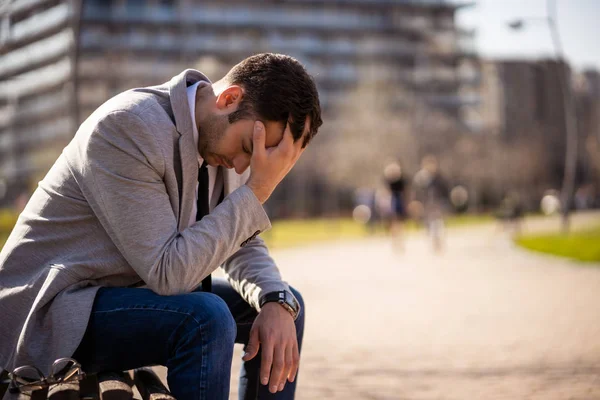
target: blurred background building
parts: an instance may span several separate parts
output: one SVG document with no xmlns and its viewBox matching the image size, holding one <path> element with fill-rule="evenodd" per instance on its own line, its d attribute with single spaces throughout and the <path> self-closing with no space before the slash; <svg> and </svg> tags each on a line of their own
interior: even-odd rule
<svg viewBox="0 0 600 400">
<path fill-rule="evenodd" d="M 551 188 L 560 189 L 564 170 L 566 138 L 565 131 L 565 112 L 559 74 L 564 74 L 572 77 L 572 88 L 577 106 L 577 118 L 580 124 L 578 144 L 577 185 L 594 182 L 598 183 L 598 173 L 594 166 L 594 153 L 598 150 L 591 147 L 599 140 L 598 112 L 600 104 L 597 88 L 598 78 L 598 71 L 588 71 L 581 74 L 573 74 L 568 64 L 554 60 L 543 59 L 538 61 L 506 60 L 484 61 L 481 68 L 482 74 L 481 97 L 485 99 L 481 104 L 481 113 L 484 124 L 482 131 L 489 135 L 497 137 L 500 145 L 516 147 L 530 155 L 518 160 L 510 156 L 506 159 L 511 163 L 516 162 L 519 167 L 516 172 L 527 179 L 511 178 L 512 186 L 504 185 L 503 190 L 517 189 L 531 199 L 532 207 L 538 202 L 544 191 Z M 512 156 L 518 156 L 517 152 L 513 152 Z"/>
<path fill-rule="evenodd" d="M 408 174 L 415 173 L 423 156 L 435 153 L 450 182 L 470 185 L 472 204 L 496 202 L 509 185 L 497 177 L 499 168 L 487 154 L 494 153 L 496 137 L 508 143 L 504 154 L 510 154 L 510 143 L 531 141 L 544 156 L 539 171 L 532 167 L 532 174 L 540 183 L 530 196 L 539 196 L 543 188 L 559 184 L 564 155 L 563 122 L 556 80 L 557 70 L 568 66 L 549 61 L 531 62 L 480 61 L 474 51 L 474 32 L 455 25 L 455 13 L 474 4 L 445 0 L 275 0 L 256 2 L 245 0 L 218 1 L 182 0 L 5 0 L 0 7 L 0 205 L 8 205 L 24 193 L 30 193 L 74 134 L 79 124 L 101 103 L 125 89 L 162 83 L 186 68 L 197 68 L 216 81 L 244 57 L 261 52 L 279 52 L 294 56 L 304 64 L 317 81 L 326 124 L 305 156 L 267 204 L 273 216 L 336 214 L 350 208 L 352 190 L 359 186 L 381 187 L 383 166 L 390 158 L 400 159 Z M 599 82 L 597 73 L 591 72 L 581 77 L 582 111 L 590 123 L 582 125 L 582 136 L 587 136 L 598 117 Z M 588 159 L 588 173 L 595 171 Z"/>
<path fill-rule="evenodd" d="M 76 16 L 75 3 L 66 1 L 3 1 L 0 7 L 0 179 L 2 183 L 1 197 L 4 204 L 11 202 L 22 193 L 30 193 L 36 181 L 44 175 L 77 128 L 75 84 L 76 43 Z"/>
</svg>

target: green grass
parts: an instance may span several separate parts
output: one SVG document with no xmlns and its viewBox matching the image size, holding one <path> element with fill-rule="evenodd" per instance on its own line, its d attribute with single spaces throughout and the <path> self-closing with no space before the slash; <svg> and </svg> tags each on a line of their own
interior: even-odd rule
<svg viewBox="0 0 600 400">
<path fill-rule="evenodd" d="M 383 225 L 379 224 L 372 230 L 360 223 L 354 221 L 350 218 L 326 219 L 280 220 L 274 222 L 272 230 L 260 235 L 271 248 L 283 248 L 333 240 L 363 238 L 372 235 L 383 235 L 387 233 Z M 459 215 L 447 217 L 446 224 L 450 227 L 457 227 L 494 221 L 493 217 L 488 215 Z M 0 210 L 0 247 L 3 245 L 16 221 L 18 215 L 10 210 Z M 415 222 L 411 220 L 405 223 L 405 230 L 415 230 L 421 227 Z"/>
<path fill-rule="evenodd" d="M 330 240 L 366 237 L 369 233 L 368 229 L 362 224 L 356 222 L 349 218 L 347 219 L 316 219 L 294 220 L 280 220 L 273 222 L 273 226 L 271 230 L 264 233 L 261 236 L 270 248 L 275 248 L 288 247 Z M 377 227 L 374 233 L 381 234 L 383 231 L 383 227 Z"/>
<path fill-rule="evenodd" d="M 320 219 L 286 220 L 275 221 L 271 230 L 261 235 L 270 248 L 282 248 L 334 240 L 363 238 L 372 235 L 383 235 L 387 233 L 383 225 L 379 224 L 371 231 L 367 226 L 348 218 L 340 219 Z M 490 222 L 494 221 L 494 217 L 487 215 L 461 215 L 448 217 L 445 224 L 449 227 L 457 227 Z M 404 230 L 413 231 L 422 227 L 414 221 L 409 219 L 404 226 Z"/>
<path fill-rule="evenodd" d="M 0 232 L 11 231 L 16 222 L 18 217 L 17 213 L 9 209 L 0 209 Z"/>
<path fill-rule="evenodd" d="M 478 224 L 492 223 L 496 221 L 493 215 L 487 214 L 461 214 L 459 215 L 454 215 L 447 218 L 446 217 L 445 224 L 448 227 L 453 227 L 470 226 Z"/>
<path fill-rule="evenodd" d="M 0 249 L 1 249 L 8 238 L 10 232 L 6 232 L 2 231 L 1 233 L 0 231 Z"/>
<path fill-rule="evenodd" d="M 567 235 L 557 234 L 550 234 L 528 235 L 517 238 L 516 243 L 525 248 L 536 251 L 586 262 L 600 262 L 600 225 L 597 227 L 578 232 L 573 232 Z"/>
<path fill-rule="evenodd" d="M 0 248 L 3 246 L 18 218 L 18 214 L 12 210 L 6 209 L 0 209 Z"/>
</svg>

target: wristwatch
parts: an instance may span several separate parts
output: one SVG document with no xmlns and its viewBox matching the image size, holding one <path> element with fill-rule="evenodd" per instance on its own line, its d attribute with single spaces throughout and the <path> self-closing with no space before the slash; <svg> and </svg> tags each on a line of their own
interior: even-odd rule
<svg viewBox="0 0 600 400">
<path fill-rule="evenodd" d="M 292 294 L 284 290 L 285 291 L 279 291 L 266 293 L 262 298 L 260 302 L 261 309 L 266 303 L 273 302 L 277 302 L 289 312 L 292 316 L 295 321 L 300 313 L 300 306 Z"/>
</svg>

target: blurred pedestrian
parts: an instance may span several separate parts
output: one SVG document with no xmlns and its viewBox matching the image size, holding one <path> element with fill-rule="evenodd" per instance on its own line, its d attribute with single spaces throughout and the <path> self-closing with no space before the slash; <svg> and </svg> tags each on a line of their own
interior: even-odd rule
<svg viewBox="0 0 600 400">
<path fill-rule="evenodd" d="M 422 159 L 421 168 L 414 176 L 413 181 L 415 188 L 415 195 L 417 199 L 423 206 L 423 218 L 428 234 L 431 238 L 434 251 L 438 252 L 442 251 L 444 244 L 445 227 L 444 218 L 445 211 L 448 207 L 449 199 L 449 190 L 448 185 L 440 172 L 439 165 L 436 157 L 432 155 L 427 155 Z"/>
<path fill-rule="evenodd" d="M 513 191 L 508 191 L 502 199 L 497 215 L 501 222 L 504 230 L 514 235 L 520 234 L 524 215 L 524 210 L 521 198 L 517 192 Z"/>
<path fill-rule="evenodd" d="M 404 176 L 401 166 L 398 162 L 393 162 L 384 167 L 384 177 L 391 196 L 391 202 L 390 206 L 391 211 L 390 216 L 390 231 L 393 242 L 396 248 L 403 248 L 403 225 L 407 216 L 406 202 L 407 182 Z"/>
</svg>

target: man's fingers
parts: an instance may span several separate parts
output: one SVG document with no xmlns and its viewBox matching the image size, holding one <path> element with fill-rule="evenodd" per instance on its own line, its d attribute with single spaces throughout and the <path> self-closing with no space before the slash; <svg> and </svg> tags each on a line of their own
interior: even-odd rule
<svg viewBox="0 0 600 400">
<path fill-rule="evenodd" d="M 287 378 L 289 382 L 293 382 L 295 379 L 298 371 L 300 358 L 299 354 L 299 350 L 296 344 L 292 349 L 292 367 L 289 374 L 288 374 Z"/>
<path fill-rule="evenodd" d="M 291 371 L 293 368 L 293 348 L 291 345 L 287 345 L 285 351 L 285 368 L 280 381 L 279 388 L 280 392 L 283 389 Z"/>
<path fill-rule="evenodd" d="M 258 155 L 262 155 L 265 151 L 266 134 L 264 124 L 260 121 L 255 121 L 253 130 L 253 134 L 252 138 L 253 142 L 253 156 Z"/>
<path fill-rule="evenodd" d="M 285 352 L 281 345 L 277 345 L 274 350 L 272 369 L 269 384 L 269 390 L 271 393 L 275 393 L 279 390 L 279 386 L 282 380 L 282 376 L 284 372 L 285 368 Z"/>
<path fill-rule="evenodd" d="M 269 378 L 273 361 L 273 346 L 271 342 L 263 343 L 263 347 L 261 357 L 261 368 L 260 366 L 261 383 L 266 386 L 269 382 Z"/>
<path fill-rule="evenodd" d="M 279 380 L 278 391 L 282 391 L 284 388 L 288 377 L 293 366 L 292 364 L 293 356 L 292 358 L 293 350 L 291 345 L 286 345 L 284 352 L 285 353 L 284 360 L 284 367 L 281 375 Z"/>
<path fill-rule="evenodd" d="M 282 139 L 277 147 L 284 153 L 291 153 L 294 147 L 294 140 L 293 135 L 291 131 L 289 122 L 287 122 L 286 125 L 283 135 Z"/>
<path fill-rule="evenodd" d="M 295 148 L 297 149 L 295 154 L 294 157 L 294 163 L 298 162 L 297 161 L 305 150 L 307 148 L 302 148 L 300 144 L 300 147 Z M 301 138 L 297 141 L 300 142 L 301 142 L 305 139 Z"/>
<path fill-rule="evenodd" d="M 282 153 L 288 155 L 292 161 L 294 165 L 305 150 L 302 146 L 305 137 L 304 135 L 295 141 L 293 135 L 291 131 L 289 122 L 288 122 L 285 129 L 283 138 L 278 147 Z"/>
<path fill-rule="evenodd" d="M 251 360 L 256 356 L 258 352 L 260 347 L 259 338 L 259 333 L 257 329 L 253 326 L 250 332 L 250 335 L 248 343 L 245 348 L 245 352 L 242 358 L 245 361 Z"/>
<path fill-rule="evenodd" d="M 308 135 L 308 131 L 307 131 L 302 134 L 302 135 L 294 144 L 294 150 L 295 148 L 294 157 L 294 162 L 296 162 L 304 151 L 306 150 L 306 147 L 303 147 L 303 145 L 307 135 Z"/>
</svg>

